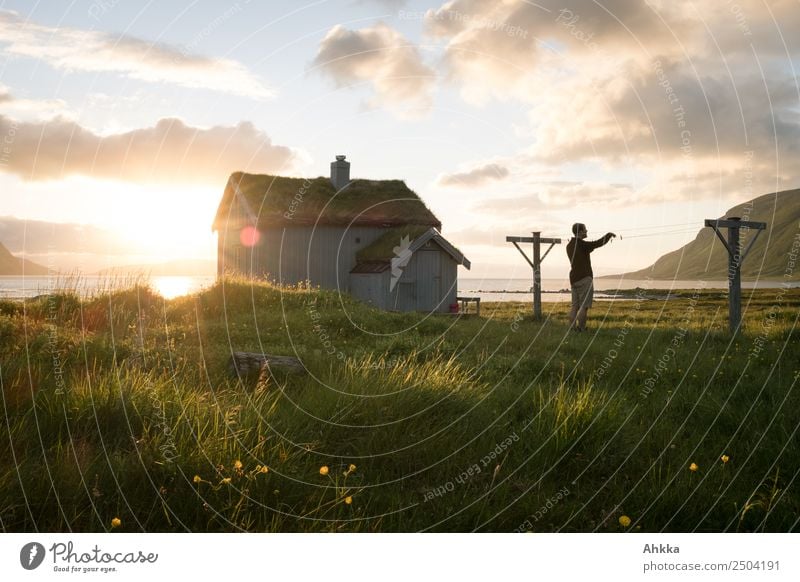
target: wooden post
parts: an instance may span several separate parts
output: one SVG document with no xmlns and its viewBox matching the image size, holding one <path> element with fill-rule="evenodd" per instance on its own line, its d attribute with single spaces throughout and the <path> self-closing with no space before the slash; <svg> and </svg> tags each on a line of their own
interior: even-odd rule
<svg viewBox="0 0 800 582">
<path fill-rule="evenodd" d="M 731 333 L 735 334 L 741 323 L 741 255 L 739 227 L 729 227 L 728 232 L 729 263 L 728 272 L 729 296 L 729 326 Z M 729 220 L 741 221 L 739 217 L 732 217 Z"/>
<path fill-rule="evenodd" d="M 533 306 L 535 318 L 539 319 L 541 315 L 541 267 L 540 248 L 541 232 L 533 232 L 533 261 L 532 259 L 533 267 Z"/>
<path fill-rule="evenodd" d="M 732 334 L 737 334 L 741 324 L 741 265 L 757 239 L 761 231 L 766 229 L 766 223 L 762 222 L 743 221 L 738 217 L 729 217 L 725 219 L 705 219 L 705 226 L 713 228 L 716 234 L 727 250 L 729 261 L 728 273 L 729 295 L 729 328 Z M 756 233 L 743 253 L 741 250 L 739 228 L 747 228 L 756 230 Z M 727 242 L 720 232 L 720 228 L 728 228 Z"/>
<path fill-rule="evenodd" d="M 541 310 L 541 264 L 555 244 L 561 244 L 561 238 L 542 238 L 540 232 L 532 232 L 533 237 L 525 237 L 507 236 L 505 241 L 513 243 L 531 267 L 533 271 L 533 311 L 536 319 L 541 319 L 542 315 Z M 533 261 L 528 257 L 519 245 L 519 243 L 533 243 Z M 540 256 L 540 245 L 549 243 L 550 245 L 546 252 Z"/>
</svg>

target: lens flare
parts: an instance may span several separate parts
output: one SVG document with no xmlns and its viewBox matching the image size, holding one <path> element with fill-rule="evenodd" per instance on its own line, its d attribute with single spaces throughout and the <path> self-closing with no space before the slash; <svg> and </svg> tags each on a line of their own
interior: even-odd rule
<svg viewBox="0 0 800 582">
<path fill-rule="evenodd" d="M 242 245 L 248 247 L 252 247 L 256 245 L 259 241 L 260 237 L 260 233 L 256 228 L 251 226 L 248 226 L 243 228 L 240 232 L 240 241 Z"/>
</svg>

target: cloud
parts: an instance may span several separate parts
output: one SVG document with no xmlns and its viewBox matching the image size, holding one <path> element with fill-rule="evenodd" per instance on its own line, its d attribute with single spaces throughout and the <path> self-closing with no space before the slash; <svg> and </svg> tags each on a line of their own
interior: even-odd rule
<svg viewBox="0 0 800 582">
<path fill-rule="evenodd" d="M 530 236 L 531 230 L 530 216 L 524 216 L 520 214 L 510 217 L 501 213 L 493 213 L 489 215 L 483 215 L 479 223 L 471 224 L 461 230 L 448 231 L 445 236 L 460 248 L 492 247 L 508 249 L 512 254 L 516 254 L 511 244 L 506 241 L 506 236 Z M 536 227 L 540 229 L 545 237 L 561 235 L 566 227 L 564 221 L 543 216 L 539 210 L 536 214 Z M 487 261 L 493 261 L 489 257 Z"/>
<path fill-rule="evenodd" d="M 25 220 L 8 216 L 0 216 L 0 242 L 13 253 L 23 252 L 29 255 L 42 255 L 68 253 L 98 253 L 108 255 L 125 254 L 130 252 L 130 248 L 120 238 L 110 231 L 93 226 L 68 223 L 57 223 L 34 220 Z"/>
<path fill-rule="evenodd" d="M 12 115 L 16 118 L 32 118 L 51 117 L 55 114 L 66 112 L 67 108 L 67 104 L 61 99 L 48 99 L 42 100 L 19 98 L 15 96 L 9 91 L 7 87 L 0 86 L 0 114 Z"/>
<path fill-rule="evenodd" d="M 667 157 L 683 157 L 690 151 L 695 156 L 738 154 L 744 149 L 775 149 L 776 138 L 785 138 L 787 147 L 796 147 L 796 140 L 789 139 L 800 129 L 800 119 L 796 112 L 798 90 L 792 79 L 743 72 L 736 77 L 697 73 L 675 61 L 666 61 L 656 58 L 648 68 L 637 67 L 628 71 L 626 76 L 588 82 L 579 78 L 554 88 L 552 98 L 536 112 L 549 112 L 539 123 L 537 152 L 543 159 L 556 160 L 563 158 L 574 159 L 597 156 L 619 158 L 640 154 L 649 154 Z M 692 150 L 680 149 L 689 145 Z"/>
<path fill-rule="evenodd" d="M 631 3 L 626 0 L 609 0 L 602 4 L 587 1 L 574 3 L 567 9 L 561 0 L 542 0 L 538 2 L 487 2 L 480 0 L 450 0 L 437 9 L 428 10 L 425 19 L 426 33 L 433 38 L 446 41 L 443 63 L 450 79 L 461 86 L 463 95 L 469 102 L 482 103 L 492 98 L 534 101 L 547 90 L 548 82 L 548 69 L 557 68 L 560 75 L 579 64 L 580 59 L 590 60 L 593 74 L 605 69 L 612 69 L 620 63 L 639 56 L 641 52 L 640 39 L 645 38 L 650 42 L 663 42 L 673 40 L 670 26 L 682 27 L 685 19 L 683 11 L 669 4 L 657 13 L 650 3 Z"/>
<path fill-rule="evenodd" d="M 384 6 L 388 8 L 398 8 L 402 7 L 408 3 L 408 0 L 358 0 L 358 4 L 378 4 Z"/>
<path fill-rule="evenodd" d="M 507 167 L 496 163 L 488 163 L 468 171 L 440 175 L 436 182 L 440 185 L 445 186 L 476 187 L 492 181 L 501 180 L 505 178 L 509 175 L 509 171 Z"/>
<path fill-rule="evenodd" d="M 481 105 L 493 99 L 516 100 L 529 108 L 528 119 L 532 143 L 516 155 L 535 167 L 565 168 L 576 164 L 592 167 L 593 181 L 547 186 L 543 191 L 511 165 L 514 183 L 524 192 L 535 186 L 537 194 L 526 199 L 533 206 L 544 201 L 557 207 L 562 199 L 581 203 L 598 200 L 611 205 L 637 202 L 746 196 L 793 187 L 800 181 L 800 109 L 800 93 L 792 62 L 800 52 L 800 23 L 795 2 L 780 0 L 767 6 L 756 0 L 700 6 L 691 2 L 578 1 L 568 5 L 548 0 L 535 3 L 452 0 L 426 13 L 426 34 L 445 44 L 443 61 L 449 81 L 460 88 L 465 99 Z M 618 181 L 622 174 L 636 176 L 636 186 L 632 191 L 604 185 Z M 518 201 L 508 199 L 507 212 L 513 212 Z"/>
<path fill-rule="evenodd" d="M 400 33 L 383 23 L 379 23 L 372 27 L 355 30 L 349 30 L 339 25 L 331 29 L 322 40 L 313 65 L 332 79 L 340 88 L 362 83 L 369 83 L 375 93 L 369 105 L 386 107 L 397 113 L 425 113 L 431 108 L 436 73 L 424 64 L 418 49 L 407 41 Z"/>
<path fill-rule="evenodd" d="M 696 71 L 679 61 L 657 60 L 648 68 L 635 65 L 624 78 L 609 78 L 592 82 L 578 78 L 553 87 L 550 96 L 531 111 L 531 118 L 535 128 L 535 141 L 528 151 L 535 162 L 559 166 L 565 163 L 595 161 L 605 166 L 645 175 L 649 178 L 646 198 L 686 199 L 713 196 L 727 198 L 796 187 L 800 179 L 800 118 L 797 107 L 799 97 L 796 82 L 775 68 L 763 72 L 743 67 L 733 76 L 720 75 L 698 60 Z"/>
<path fill-rule="evenodd" d="M 141 182 L 181 182 L 190 183 L 217 182 L 236 170 L 259 172 L 272 172 L 282 170 L 296 158 L 291 148 L 272 144 L 270 137 L 246 121 L 231 127 L 218 126 L 205 129 L 189 126 L 179 119 L 163 118 L 155 126 L 107 136 L 98 135 L 70 120 L 59 118 L 45 122 L 18 122 L 0 115 L 0 135 L 7 136 L 1 169 L 27 180 L 57 180 L 72 175 L 81 175 Z"/>
<path fill-rule="evenodd" d="M 242 64 L 233 60 L 200 56 L 167 44 L 152 42 L 127 35 L 113 35 L 103 32 L 41 25 L 24 20 L 14 12 L 0 11 L 0 43 L 5 44 L 3 49 L 6 54 L 40 59 L 56 68 L 72 71 L 105 72 L 116 73 L 138 80 L 156 83 L 168 83 L 193 88 L 202 88 L 260 99 L 272 96 L 273 92 L 267 87 Z"/>
<path fill-rule="evenodd" d="M 606 183 L 594 181 L 578 181 L 563 180 L 537 183 L 526 187 L 536 192 L 523 196 L 494 198 L 476 204 L 474 209 L 482 214 L 497 215 L 523 215 L 540 214 L 544 209 L 553 210 L 575 208 L 580 205 L 585 206 L 619 206 L 641 201 L 640 194 L 628 184 Z"/>
</svg>

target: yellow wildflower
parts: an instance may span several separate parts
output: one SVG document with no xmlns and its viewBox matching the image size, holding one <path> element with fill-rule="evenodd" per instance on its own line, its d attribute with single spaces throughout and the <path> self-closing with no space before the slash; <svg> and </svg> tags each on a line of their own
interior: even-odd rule
<svg viewBox="0 0 800 582">
<path fill-rule="evenodd" d="M 352 464 L 350 464 L 348 468 L 348 472 L 352 472 L 356 470 L 356 465 Z"/>
<path fill-rule="evenodd" d="M 727 463 L 728 462 L 730 458 L 728 455 L 724 454 L 721 456 L 721 460 L 723 464 Z"/>
<path fill-rule="evenodd" d="M 352 496 L 347 496 L 344 500 L 345 503 L 349 505 L 352 504 Z"/>
<path fill-rule="evenodd" d="M 243 465 L 240 460 L 236 460 L 233 466 L 235 470 L 241 470 L 243 467 Z"/>
<path fill-rule="evenodd" d="M 115 517 L 111 520 L 111 526 L 112 528 L 116 528 L 121 527 L 122 523 L 120 519 L 121 518 Z"/>
<path fill-rule="evenodd" d="M 320 475 L 324 475 L 322 476 L 328 475 L 329 471 L 329 467 L 327 466 L 321 466 L 319 470 Z"/>
<path fill-rule="evenodd" d="M 229 477 L 225 478 L 224 477 L 221 481 L 221 483 L 225 484 L 229 484 L 231 482 L 231 478 Z"/>
<path fill-rule="evenodd" d="M 626 515 L 622 515 L 619 519 L 619 523 L 622 527 L 626 527 L 630 526 L 631 522 L 631 519 Z"/>
<path fill-rule="evenodd" d="M 694 462 L 690 464 L 689 469 L 690 471 L 695 472 L 699 469 L 698 465 Z"/>
<path fill-rule="evenodd" d="M 196 484 L 201 482 L 202 480 L 200 476 L 199 475 L 195 475 L 193 478 L 193 482 L 196 483 Z"/>
<path fill-rule="evenodd" d="M 259 471 L 261 472 L 259 473 L 267 473 L 269 470 L 268 466 L 265 465 L 261 467 Z"/>
</svg>

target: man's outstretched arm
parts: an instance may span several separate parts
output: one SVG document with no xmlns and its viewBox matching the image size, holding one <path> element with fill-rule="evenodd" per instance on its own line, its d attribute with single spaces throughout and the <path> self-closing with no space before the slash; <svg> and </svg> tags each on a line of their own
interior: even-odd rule
<svg viewBox="0 0 800 582">
<path fill-rule="evenodd" d="M 584 245 L 585 244 L 592 250 L 600 247 L 608 243 L 612 238 L 616 237 L 616 234 L 609 232 L 604 236 L 594 241 L 584 241 Z"/>
</svg>

